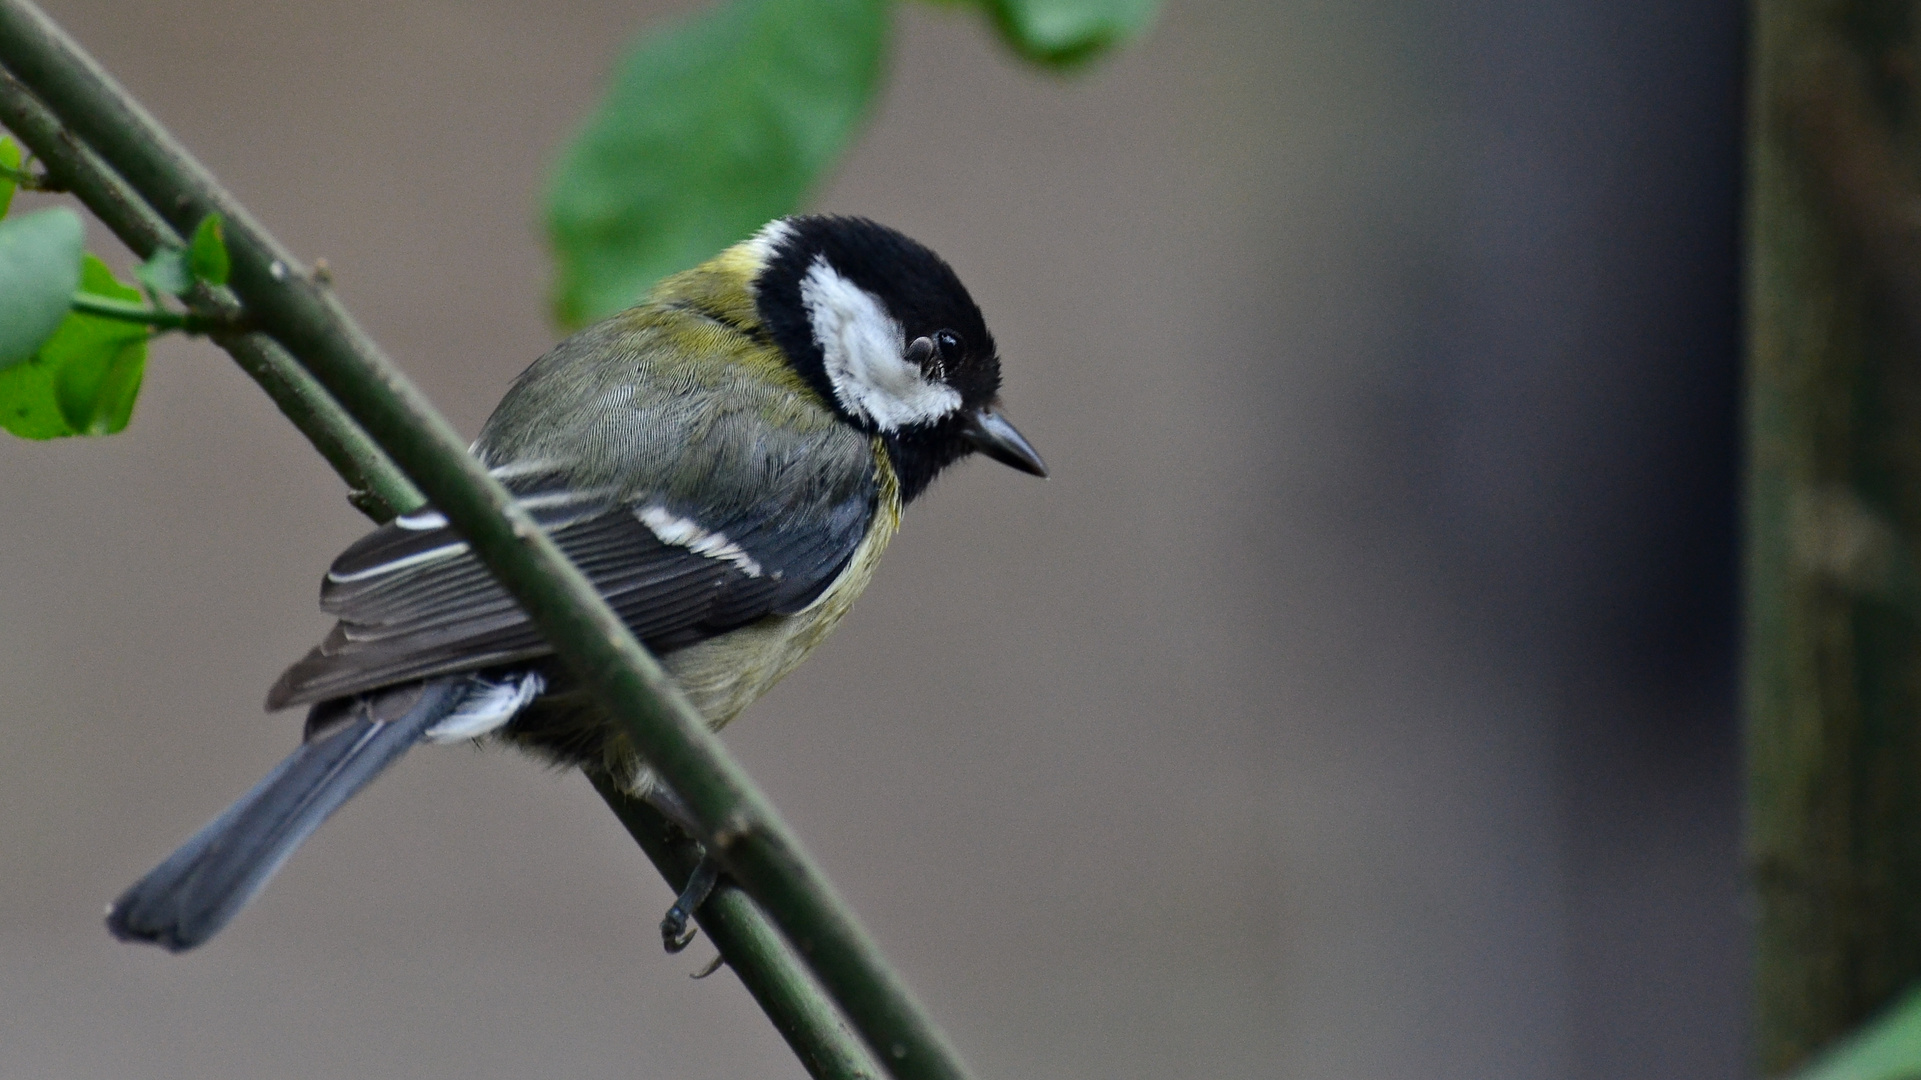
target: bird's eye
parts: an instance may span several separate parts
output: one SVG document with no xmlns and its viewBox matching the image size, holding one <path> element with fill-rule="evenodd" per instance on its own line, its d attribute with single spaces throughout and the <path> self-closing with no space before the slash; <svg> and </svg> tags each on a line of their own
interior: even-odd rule
<svg viewBox="0 0 1921 1080">
<path fill-rule="evenodd" d="M 936 346 L 934 341 L 928 337 L 924 336 L 915 339 L 908 345 L 904 355 L 906 361 L 925 370 L 929 366 L 934 357 Z"/>
<path fill-rule="evenodd" d="M 950 364 L 958 363 L 962 356 L 964 345 L 960 336 L 950 328 L 935 332 L 934 341 L 944 362 Z"/>
</svg>

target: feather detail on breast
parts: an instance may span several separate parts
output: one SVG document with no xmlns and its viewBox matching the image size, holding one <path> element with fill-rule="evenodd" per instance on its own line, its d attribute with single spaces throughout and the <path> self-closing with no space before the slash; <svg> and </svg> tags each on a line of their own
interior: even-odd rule
<svg viewBox="0 0 1921 1080">
<path fill-rule="evenodd" d="M 791 671 L 832 632 L 870 582 L 880 557 L 899 528 L 901 509 L 898 482 L 879 439 L 874 444 L 879 490 L 874 516 L 867 533 L 839 576 L 808 606 L 791 614 L 770 616 L 732 632 L 664 655 L 662 662 L 713 729 L 721 728 Z"/>
</svg>

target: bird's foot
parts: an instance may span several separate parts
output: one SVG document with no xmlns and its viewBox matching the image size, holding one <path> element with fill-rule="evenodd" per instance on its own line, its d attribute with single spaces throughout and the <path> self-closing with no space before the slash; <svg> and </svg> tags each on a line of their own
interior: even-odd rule
<svg viewBox="0 0 1921 1080">
<path fill-rule="evenodd" d="M 712 892 L 716 884 L 720 870 L 718 863 L 709 855 L 703 853 L 686 886 L 661 921 L 660 928 L 664 949 L 671 954 L 680 953 L 693 939 L 698 931 L 691 925 L 691 918 Z"/>
</svg>

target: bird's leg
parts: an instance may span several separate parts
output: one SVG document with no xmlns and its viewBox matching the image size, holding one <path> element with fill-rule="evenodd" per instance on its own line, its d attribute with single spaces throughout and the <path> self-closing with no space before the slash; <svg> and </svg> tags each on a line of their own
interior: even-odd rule
<svg viewBox="0 0 1921 1080">
<path fill-rule="evenodd" d="M 670 955 L 684 950 L 698 932 L 691 924 L 691 918 L 712 892 L 718 880 L 720 867 L 703 845 L 701 856 L 685 887 L 661 920 L 660 929 L 664 948 Z M 694 839 L 702 835 L 690 807 L 672 790 L 656 777 L 651 787 L 641 798 Z"/>
<path fill-rule="evenodd" d="M 649 776 L 647 786 L 638 794 L 641 799 L 684 832 L 689 837 L 697 840 L 704 834 L 688 804 L 675 792 L 656 776 Z"/>
<path fill-rule="evenodd" d="M 694 938 L 696 931 L 690 924 L 691 917 L 712 892 L 718 880 L 720 868 L 716 860 L 704 850 L 684 889 L 662 919 L 660 927 L 664 949 L 671 954 L 681 952 Z"/>
</svg>

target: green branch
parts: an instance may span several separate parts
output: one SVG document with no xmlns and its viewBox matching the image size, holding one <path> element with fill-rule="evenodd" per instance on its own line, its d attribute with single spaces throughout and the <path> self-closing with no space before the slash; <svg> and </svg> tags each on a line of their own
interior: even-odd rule
<svg viewBox="0 0 1921 1080">
<path fill-rule="evenodd" d="M 739 889 L 724 880 L 696 912 L 696 921 L 738 974 L 749 991 L 811 1075 L 820 1080 L 873 1080 L 880 1072 L 828 1000 L 753 902 Z M 599 775 L 588 774 L 596 789 L 676 892 L 684 889 L 699 857 L 699 847 L 650 805 L 631 796 Z M 751 966 L 742 965 L 741 956 L 755 961 Z"/>
<path fill-rule="evenodd" d="M 350 486 L 350 502 L 381 519 L 411 510 L 424 501 L 414 487 L 308 372 L 271 338 L 257 332 L 212 335 Z M 0 68 L 0 119 L 41 162 L 48 182 L 77 196 L 137 257 L 145 260 L 164 247 L 183 247 L 183 238 L 86 147 L 12 74 Z M 230 291 L 198 285 L 185 297 L 192 309 L 229 324 L 238 324 L 243 312 Z"/>
<path fill-rule="evenodd" d="M 584 679 L 618 727 L 686 802 L 705 829 L 708 848 L 764 909 L 896 1080 L 966 1077 L 959 1058 L 755 785 L 728 755 L 669 677 L 505 489 L 470 456 L 456 433 L 334 300 L 153 119 L 34 7 L 23 0 L 0 0 L 0 60 L 150 204 L 183 233 L 211 212 L 224 216 L 232 264 L 231 286 L 255 324 L 285 345 L 451 521 L 558 653 Z"/>
</svg>

